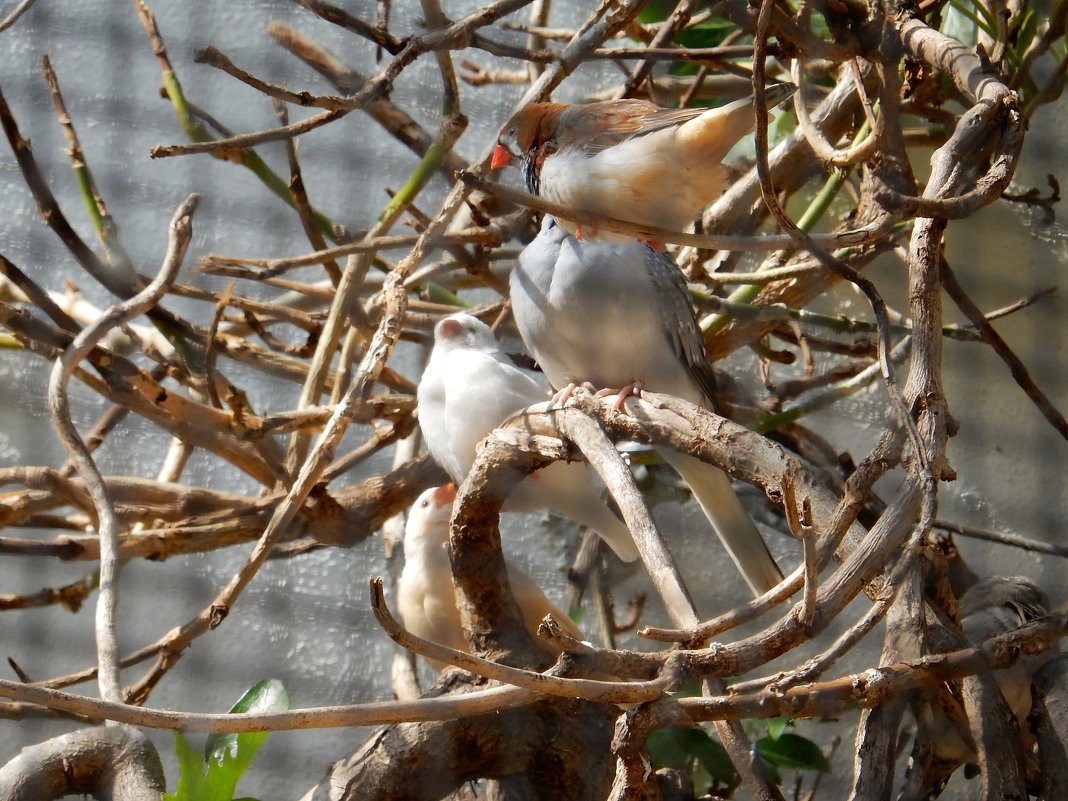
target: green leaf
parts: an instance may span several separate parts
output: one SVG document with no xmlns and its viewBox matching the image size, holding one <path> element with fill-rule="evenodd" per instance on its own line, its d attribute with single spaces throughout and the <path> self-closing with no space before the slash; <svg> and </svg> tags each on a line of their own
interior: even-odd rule
<svg viewBox="0 0 1068 801">
<path fill-rule="evenodd" d="M 780 716 L 778 717 L 766 719 L 762 721 L 768 736 L 771 740 L 778 740 L 783 734 L 791 719 L 787 716 Z"/>
<path fill-rule="evenodd" d="M 756 743 L 757 753 L 770 765 L 796 770 L 814 770 L 826 772 L 830 769 L 829 763 L 819 746 L 811 740 L 793 733 L 784 733 L 774 740 L 770 737 L 760 739 Z"/>
<path fill-rule="evenodd" d="M 666 19 L 669 14 L 674 10 L 676 4 L 675 0 L 651 0 L 643 9 L 638 16 L 639 21 L 645 24 L 660 22 Z"/>
<path fill-rule="evenodd" d="M 697 697 L 703 694 L 700 683 L 696 681 L 687 681 L 675 689 L 672 693 L 673 696 L 678 698 L 685 697 Z"/>
<path fill-rule="evenodd" d="M 273 679 L 264 679 L 249 688 L 228 712 L 232 714 L 263 713 L 290 709 L 289 697 L 280 681 Z M 212 734 L 205 740 L 204 757 L 206 761 L 220 761 L 227 755 L 234 756 L 241 750 L 243 743 L 258 739 L 261 744 L 266 735 L 266 731 L 241 734 Z"/>
<path fill-rule="evenodd" d="M 225 790 L 224 801 L 229 801 L 239 780 L 248 769 L 269 732 L 247 732 L 238 734 L 212 734 L 205 741 L 204 758 L 208 765 L 207 779 L 213 791 Z M 275 679 L 264 679 L 252 686 L 234 705 L 228 712 L 235 714 L 251 713 L 256 714 L 290 709 L 290 699 L 282 683 Z"/>
<path fill-rule="evenodd" d="M 814 11 L 811 15 L 809 24 L 812 34 L 822 39 L 829 38 L 832 36 L 830 28 L 826 21 L 826 19 L 822 13 Z"/>
<path fill-rule="evenodd" d="M 207 738 L 203 756 L 196 752 L 182 733 L 175 732 L 175 750 L 179 765 L 180 773 L 174 794 L 164 794 L 164 801 L 231 801 L 236 785 L 250 765 L 268 733 L 256 732 L 237 734 L 213 734 Z M 281 711 L 290 709 L 290 700 L 282 683 L 273 679 L 265 679 L 254 685 L 228 711 L 233 714 Z M 255 799 L 238 799 L 238 801 L 255 801 Z"/>
<path fill-rule="evenodd" d="M 179 764 L 179 776 L 174 794 L 164 794 L 163 801 L 229 801 L 232 792 L 218 793 L 207 777 L 206 766 L 202 757 L 190 744 L 185 736 L 180 732 L 174 732 L 175 751 Z"/>
<path fill-rule="evenodd" d="M 1024 14 L 1021 21 L 1017 17 L 1017 23 L 1014 27 L 1015 31 L 1014 43 L 1010 51 L 1014 61 L 1018 63 L 1036 35 L 1039 22 L 1039 15 L 1032 9 L 1028 9 Z"/>
<path fill-rule="evenodd" d="M 679 45 L 689 48 L 703 48 L 716 47 L 723 43 L 727 36 L 738 27 L 732 22 L 718 18 L 712 18 L 677 33 L 674 40 Z"/>
<path fill-rule="evenodd" d="M 702 728 L 668 728 L 655 731 L 648 737 L 647 744 L 654 767 L 667 767 L 688 772 L 695 759 L 712 779 L 724 785 L 733 786 L 737 781 L 737 775 L 723 746 L 717 741 L 711 738 Z"/>
</svg>

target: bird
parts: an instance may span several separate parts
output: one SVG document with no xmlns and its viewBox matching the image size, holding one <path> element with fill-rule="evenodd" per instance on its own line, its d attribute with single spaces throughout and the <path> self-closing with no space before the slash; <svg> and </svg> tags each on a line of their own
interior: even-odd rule
<svg viewBox="0 0 1068 801">
<path fill-rule="evenodd" d="M 960 599 L 959 606 L 964 636 L 975 646 L 981 646 L 987 639 L 1012 630 L 1048 614 L 1050 603 L 1045 593 L 1026 576 L 992 576 L 973 585 Z M 996 671 L 994 675 L 1010 707 L 1022 723 L 1029 713 L 1031 705 L 1030 677 L 1047 658 L 1049 654 L 1038 654 L 1038 658 L 1026 657 L 1019 660 L 1011 667 Z"/>
<path fill-rule="evenodd" d="M 961 626 L 965 639 L 974 647 L 981 647 L 987 639 L 1014 630 L 1049 613 L 1049 601 L 1044 592 L 1027 577 L 997 575 L 978 581 L 961 596 L 959 603 Z M 1019 724 L 1021 732 L 1028 732 L 1027 718 L 1032 706 L 1031 677 L 1051 656 L 1049 651 L 1020 658 L 1010 666 L 993 672 L 992 676 Z M 933 745 L 934 756 L 943 761 L 956 764 L 976 757 L 971 745 L 964 741 L 954 724 L 940 711 L 935 714 Z"/>
<path fill-rule="evenodd" d="M 549 403 L 549 394 L 534 378 L 514 365 L 498 346 L 491 329 L 476 318 L 463 312 L 445 317 L 434 326 L 434 347 L 417 388 L 417 416 L 429 452 L 457 484 L 462 483 L 474 462 L 478 443 L 510 416 L 532 405 Z M 517 484 L 506 501 L 504 511 L 533 511 L 547 508 L 596 531 L 621 560 L 634 561 L 639 555 L 631 534 L 624 522 L 607 506 L 585 463 L 560 461 L 539 470 Z"/>
<path fill-rule="evenodd" d="M 618 390 L 617 410 L 627 394 L 638 388 L 674 395 L 713 410 L 716 379 L 707 357 L 683 276 L 670 256 L 641 243 L 581 242 L 547 216 L 538 235 L 522 251 L 510 277 L 510 296 L 514 318 L 525 344 L 563 401 L 572 387 L 583 384 Z M 781 571 L 722 471 L 693 457 L 667 448 L 660 452 L 685 480 L 753 593 L 759 596 L 782 581 Z"/>
<path fill-rule="evenodd" d="M 409 512 L 405 527 L 404 546 L 405 562 L 397 589 L 397 607 L 404 625 L 413 634 L 427 640 L 466 652 L 470 650 L 461 625 L 448 549 L 449 525 L 456 493 L 454 484 L 426 489 L 416 500 Z M 583 640 L 582 632 L 570 618 L 547 598 L 539 586 L 522 570 L 506 562 L 509 584 L 522 616 L 523 624 L 545 650 L 558 654 L 544 639 L 537 637 L 538 625 L 547 614 L 552 614 L 566 634 L 579 641 Z M 448 666 L 435 660 L 427 660 L 438 673 Z"/>
<path fill-rule="evenodd" d="M 503 126 L 489 164 L 499 170 L 519 158 L 525 184 L 530 192 L 583 213 L 682 232 L 727 186 L 728 169 L 721 163 L 732 146 L 755 127 L 754 97 L 748 97 L 714 109 L 694 108 L 667 109 L 639 99 L 610 100 L 585 104 L 535 103 L 522 108 Z M 626 236 L 581 228 L 562 219 L 560 225 L 582 239 L 627 240 Z M 764 99 L 769 108 L 788 98 L 797 88 L 785 82 L 767 87 Z"/>
</svg>

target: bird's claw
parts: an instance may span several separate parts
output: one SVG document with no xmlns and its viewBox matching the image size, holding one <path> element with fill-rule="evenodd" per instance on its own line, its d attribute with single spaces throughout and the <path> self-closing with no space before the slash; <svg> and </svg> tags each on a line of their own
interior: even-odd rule
<svg viewBox="0 0 1068 801">
<path fill-rule="evenodd" d="M 581 386 L 592 393 L 596 392 L 595 388 L 588 382 L 584 382 L 580 384 L 576 382 L 571 382 L 561 389 L 552 396 L 551 403 L 551 408 L 563 408 L 571 398 L 575 390 Z"/>
<path fill-rule="evenodd" d="M 637 397 L 640 392 L 644 387 L 643 382 L 635 382 L 618 389 L 602 389 L 594 393 L 596 397 L 601 398 L 615 396 L 615 400 L 612 405 L 614 411 L 618 413 L 622 411 L 625 402 L 627 398 L 632 396 Z"/>
</svg>

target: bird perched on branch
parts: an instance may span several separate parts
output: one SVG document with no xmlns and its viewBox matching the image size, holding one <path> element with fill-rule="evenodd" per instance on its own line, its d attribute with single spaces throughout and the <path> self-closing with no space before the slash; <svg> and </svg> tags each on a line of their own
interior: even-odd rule
<svg viewBox="0 0 1068 801">
<path fill-rule="evenodd" d="M 406 524 L 404 540 L 405 564 L 398 585 L 398 610 L 405 626 L 410 632 L 424 639 L 462 651 L 470 651 L 461 625 L 448 549 L 449 527 L 455 493 L 453 484 L 424 490 L 411 508 Z M 522 615 L 523 623 L 540 645 L 551 651 L 551 647 L 536 634 L 539 624 L 547 614 L 552 614 L 566 634 L 578 640 L 583 640 L 582 633 L 570 618 L 549 600 L 535 582 L 525 572 L 510 564 L 506 564 L 510 588 Z M 448 666 L 434 660 L 428 660 L 434 669 L 440 671 Z"/>
<path fill-rule="evenodd" d="M 417 414 L 429 452 L 459 485 L 474 463 L 478 443 L 510 416 L 523 409 L 550 400 L 547 392 L 528 374 L 517 368 L 499 348 L 490 328 L 469 314 L 457 313 L 436 323 L 434 348 L 417 389 Z M 547 508 L 596 531 L 621 559 L 633 562 L 638 553 L 628 527 L 607 507 L 585 464 L 557 462 L 530 475 L 514 487 L 504 507 L 505 511 L 532 511 Z"/>
<path fill-rule="evenodd" d="M 959 604 L 963 634 L 970 644 L 979 648 L 986 640 L 1014 630 L 1049 613 L 1049 601 L 1044 592 L 1028 578 L 1023 576 L 992 576 L 977 582 L 961 596 Z M 1032 705 L 1031 678 L 1052 656 L 1051 651 L 1022 657 L 1009 667 L 994 671 L 992 675 L 1025 736 L 1029 740 L 1027 720 Z M 936 709 L 932 742 L 935 758 L 953 765 L 976 758 L 972 744 L 965 742 L 957 728 L 944 713 Z"/>
<path fill-rule="evenodd" d="M 667 109 L 642 100 L 613 100 L 586 104 L 536 103 L 522 108 L 504 125 L 490 163 L 495 170 L 519 159 L 528 191 L 584 213 L 682 232 L 726 187 L 728 172 L 721 162 L 735 143 L 754 129 L 755 119 L 752 96 L 714 109 L 693 108 Z M 769 108 L 788 98 L 797 88 L 791 84 L 769 86 L 764 97 Z M 575 225 L 561 219 L 560 224 L 573 234 L 579 231 Z M 596 238 L 599 232 L 586 229 L 579 238 Z M 626 237 L 604 233 L 606 240 L 624 241 Z"/>
<path fill-rule="evenodd" d="M 586 383 L 620 392 L 618 403 L 638 388 L 674 395 L 712 410 L 715 378 L 707 357 L 683 277 L 671 257 L 635 241 L 619 244 L 599 242 L 582 243 L 548 217 L 539 234 L 522 252 L 509 280 L 513 313 L 523 339 L 552 384 L 564 397 L 573 386 Z M 660 451 L 687 483 L 751 589 L 757 596 L 777 585 L 783 576 L 756 528 L 738 500 L 725 473 L 697 459 L 669 449 Z"/>
</svg>

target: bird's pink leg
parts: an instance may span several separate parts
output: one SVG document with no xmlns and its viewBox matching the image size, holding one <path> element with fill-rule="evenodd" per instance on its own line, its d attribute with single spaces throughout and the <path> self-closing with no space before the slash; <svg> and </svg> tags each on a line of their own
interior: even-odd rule
<svg viewBox="0 0 1068 801">
<path fill-rule="evenodd" d="M 618 412 L 622 411 L 623 405 L 626 399 L 631 396 L 637 397 L 639 393 L 644 387 L 644 383 L 639 381 L 630 384 L 618 389 L 601 389 L 595 393 L 596 397 L 608 397 L 614 395 L 616 396 L 613 406 L 614 411 Z"/>
<path fill-rule="evenodd" d="M 580 384 L 576 382 L 571 382 L 561 389 L 552 396 L 551 403 L 552 407 L 563 407 L 571 397 L 575 390 L 581 386 L 592 393 L 596 392 L 595 388 L 588 382 L 584 382 Z"/>
</svg>

